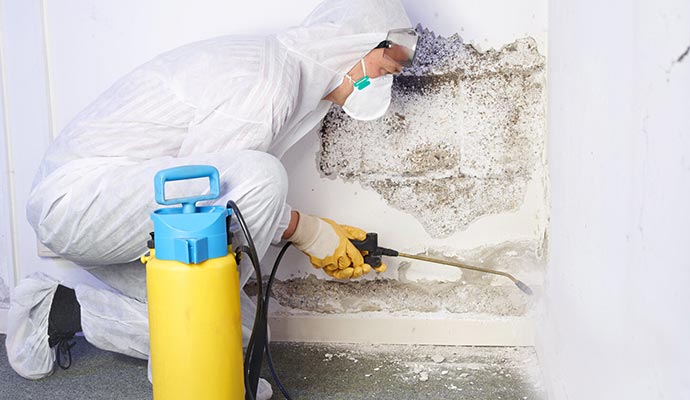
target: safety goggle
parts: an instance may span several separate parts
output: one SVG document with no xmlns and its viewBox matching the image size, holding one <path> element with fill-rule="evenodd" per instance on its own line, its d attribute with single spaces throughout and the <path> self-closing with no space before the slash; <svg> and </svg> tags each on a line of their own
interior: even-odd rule
<svg viewBox="0 0 690 400">
<path fill-rule="evenodd" d="M 384 55 L 385 55 L 393 59 L 404 67 L 408 67 L 413 64 L 416 54 L 416 48 L 418 40 L 418 36 L 416 30 L 413 28 L 403 28 L 389 31 L 386 39 L 377 45 L 376 48 L 384 48 Z"/>
</svg>

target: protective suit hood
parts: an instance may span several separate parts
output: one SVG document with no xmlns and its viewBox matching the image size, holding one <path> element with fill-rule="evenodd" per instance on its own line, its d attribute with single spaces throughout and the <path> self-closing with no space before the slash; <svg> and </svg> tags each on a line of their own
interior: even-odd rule
<svg viewBox="0 0 690 400">
<path fill-rule="evenodd" d="M 277 41 L 299 60 L 301 78 L 300 91 L 296 108 L 290 120 L 276 137 L 269 151 L 278 157 L 282 156 L 286 150 L 307 133 L 318 126 L 332 104 L 322 99 L 342 82 L 343 77 L 354 65 L 380 42 L 385 39 L 388 30 L 412 26 L 400 0 L 376 0 L 372 1 L 358 0 L 327 0 L 318 5 L 301 24 L 276 35 Z"/>
</svg>

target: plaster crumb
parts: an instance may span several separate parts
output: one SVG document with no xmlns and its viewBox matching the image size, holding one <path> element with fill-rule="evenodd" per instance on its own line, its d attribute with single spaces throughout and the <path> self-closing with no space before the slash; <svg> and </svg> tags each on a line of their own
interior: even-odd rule
<svg viewBox="0 0 690 400">
<path fill-rule="evenodd" d="M 336 176 L 346 180 L 356 180 L 378 192 L 390 205 L 414 215 L 432 237 L 445 237 L 465 227 L 480 216 L 514 210 L 522 203 L 527 184 L 537 168 L 543 168 L 543 153 L 545 137 L 545 62 L 532 38 L 520 39 L 497 50 L 479 51 L 456 35 L 445 39 L 418 25 L 419 39 L 416 64 L 394 78 L 391 104 L 385 116 L 376 121 L 356 121 L 347 116 L 338 105 L 331 108 L 322 125 L 319 169 L 327 176 Z"/>
<path fill-rule="evenodd" d="M 423 370 L 420 374 L 419 380 L 423 382 L 428 381 L 429 377 L 428 372 L 424 371 Z"/>
<path fill-rule="evenodd" d="M 469 373 L 468 373 L 464 372 L 466 373 L 461 373 L 460 376 L 461 378 L 465 378 L 469 376 Z"/>
<path fill-rule="evenodd" d="M 447 388 L 453 390 L 462 391 L 462 388 L 460 388 L 454 385 L 455 384 L 451 384 L 447 386 Z"/>
<path fill-rule="evenodd" d="M 442 363 L 445 359 L 446 358 L 440 355 L 434 355 L 430 358 L 436 363 Z"/>
</svg>

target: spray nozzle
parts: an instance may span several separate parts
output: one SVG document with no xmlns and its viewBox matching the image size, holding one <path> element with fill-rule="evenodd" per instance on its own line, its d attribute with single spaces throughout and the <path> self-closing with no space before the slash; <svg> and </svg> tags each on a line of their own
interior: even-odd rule
<svg viewBox="0 0 690 400">
<path fill-rule="evenodd" d="M 351 241 L 358 250 L 368 252 L 364 257 L 364 262 L 373 267 L 378 267 L 381 263 L 381 256 L 403 257 L 433 263 L 447 265 L 459 268 L 465 269 L 507 277 L 523 292 L 528 295 L 532 295 L 533 291 L 527 285 L 510 274 L 504 272 L 486 268 L 473 266 L 455 262 L 425 256 L 402 253 L 394 250 L 378 246 L 378 237 L 377 233 L 367 233 L 366 238 L 361 241 L 353 240 Z"/>
</svg>

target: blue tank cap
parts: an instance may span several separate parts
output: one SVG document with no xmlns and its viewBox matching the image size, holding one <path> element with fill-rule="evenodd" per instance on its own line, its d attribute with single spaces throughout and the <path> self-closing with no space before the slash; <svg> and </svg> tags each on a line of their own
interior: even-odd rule
<svg viewBox="0 0 690 400">
<path fill-rule="evenodd" d="M 225 207 L 219 206 L 196 206 L 196 202 L 200 201 L 217 199 L 220 195 L 220 182 L 218 170 L 214 166 L 193 165 L 172 168 L 160 171 L 155 175 L 154 182 L 155 199 L 159 205 L 174 205 L 181 204 L 183 207 L 171 207 L 158 209 L 151 213 L 151 217 L 154 223 L 154 245 L 156 253 L 156 258 L 163 260 L 176 260 L 186 264 L 198 264 L 208 259 L 222 257 L 228 254 L 226 219 L 232 212 Z M 165 183 L 169 181 L 188 180 L 208 177 L 210 188 L 209 193 L 201 195 L 181 198 L 165 199 Z"/>
</svg>

